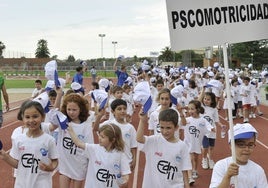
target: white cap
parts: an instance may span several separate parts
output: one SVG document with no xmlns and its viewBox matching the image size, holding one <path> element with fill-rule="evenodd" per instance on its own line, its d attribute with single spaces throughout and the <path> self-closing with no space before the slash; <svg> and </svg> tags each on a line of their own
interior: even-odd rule
<svg viewBox="0 0 268 188">
<path fill-rule="evenodd" d="M 143 113 L 147 113 L 149 110 L 152 104 L 152 100 L 151 96 L 150 87 L 149 83 L 146 81 L 141 81 L 136 85 L 134 89 L 133 98 L 134 102 L 138 103 L 142 105 L 143 105 Z"/>
<path fill-rule="evenodd" d="M 244 123 L 242 124 L 237 124 L 233 127 L 234 133 L 234 137 L 235 141 L 237 139 L 249 139 L 255 136 L 256 135 L 257 137 L 257 133 L 256 129 L 250 124 L 248 123 Z M 230 136 L 230 129 L 228 132 L 229 141 L 229 143 L 231 139 Z"/>
<path fill-rule="evenodd" d="M 71 84 L 71 88 L 74 90 L 78 90 L 82 88 L 81 84 L 77 83 L 78 82 L 74 82 Z"/>
<path fill-rule="evenodd" d="M 54 80 L 54 74 L 56 69 L 57 71 L 57 62 L 55 60 L 51 60 L 53 61 L 49 61 L 48 64 L 47 62 L 44 68 L 45 70 L 45 77 L 49 80 Z"/>
<path fill-rule="evenodd" d="M 173 104 L 177 105 L 177 99 L 182 97 L 183 96 L 184 88 L 182 85 L 179 85 L 175 86 L 172 90 L 171 88 L 170 94 L 171 92 L 171 100 Z"/>
<path fill-rule="evenodd" d="M 99 109 L 103 109 L 105 106 L 107 102 L 108 97 L 108 93 L 103 90 L 99 89 L 95 89 L 91 94 L 91 96 L 95 102 L 99 105 Z"/>
</svg>

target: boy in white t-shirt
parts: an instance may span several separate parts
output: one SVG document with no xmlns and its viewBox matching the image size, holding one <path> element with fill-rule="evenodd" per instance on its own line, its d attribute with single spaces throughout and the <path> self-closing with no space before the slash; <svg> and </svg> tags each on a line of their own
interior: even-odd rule
<svg viewBox="0 0 268 188">
<path fill-rule="evenodd" d="M 186 188 L 190 188 L 189 181 L 187 171 L 192 168 L 189 154 L 187 145 L 182 141 L 178 138 L 176 138 L 174 133 L 178 130 L 178 113 L 173 109 L 166 109 L 159 113 L 160 134 L 148 136 L 144 136 L 144 127 L 147 123 L 148 118 L 146 114 L 140 114 L 140 119 L 139 126 L 137 132 L 137 140 L 140 144 L 139 147 L 141 151 L 145 153 L 146 158 L 146 162 L 144 174 L 142 187 L 153 187 Z M 182 117 L 182 109 L 178 109 L 178 110 Z"/>
<path fill-rule="evenodd" d="M 33 91 L 31 96 L 32 98 L 33 99 L 43 92 L 42 85 L 42 81 L 38 79 L 39 80 L 35 80 L 35 89 Z"/>
<path fill-rule="evenodd" d="M 252 98 L 251 96 L 252 94 L 250 82 L 250 78 L 248 77 L 244 77 L 243 81 L 244 85 L 241 86 L 240 94 L 242 97 L 242 101 L 243 111 L 244 121 L 242 122 L 247 123 L 249 122 L 249 111 L 251 107 L 251 98 Z"/>
<path fill-rule="evenodd" d="M 249 159 L 254 150 L 255 146 L 257 131 L 252 125 L 248 123 L 243 124 L 236 124 L 234 127 L 235 152 L 236 158 L 236 163 L 233 162 L 232 157 L 228 157 L 217 162 L 214 167 L 209 188 L 232 187 L 234 187 L 234 176 L 238 177 L 237 178 L 237 188 L 268 188 L 267 179 L 265 173 L 262 167 Z M 229 141 L 230 143 L 230 136 Z"/>
<path fill-rule="evenodd" d="M 116 99 L 111 103 L 110 108 L 111 106 L 111 112 L 113 113 L 114 119 L 108 120 L 101 123 L 99 127 L 102 127 L 103 125 L 110 124 L 114 124 L 118 126 L 121 130 L 124 143 L 125 143 L 124 152 L 126 154 L 128 161 L 129 162 L 131 171 L 133 171 L 136 165 L 136 157 L 137 149 L 136 132 L 134 126 L 126 121 L 127 111 L 127 103 L 125 100 L 121 99 Z M 97 130 L 98 127 L 93 128 Z M 96 126 L 98 126 L 97 123 Z"/>
</svg>

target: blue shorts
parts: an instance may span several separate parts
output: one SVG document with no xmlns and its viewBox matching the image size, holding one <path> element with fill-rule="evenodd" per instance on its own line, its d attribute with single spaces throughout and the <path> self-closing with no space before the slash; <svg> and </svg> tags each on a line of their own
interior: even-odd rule
<svg viewBox="0 0 268 188">
<path fill-rule="evenodd" d="M 215 145 L 215 139 L 213 138 L 209 138 L 205 136 L 204 135 L 202 142 L 203 148 L 205 148 L 214 147 Z"/>
</svg>

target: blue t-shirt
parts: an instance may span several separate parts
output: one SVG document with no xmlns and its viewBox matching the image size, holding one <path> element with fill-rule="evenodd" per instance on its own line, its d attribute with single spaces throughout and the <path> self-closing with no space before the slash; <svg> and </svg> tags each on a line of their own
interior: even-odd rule
<svg viewBox="0 0 268 188">
<path fill-rule="evenodd" d="M 125 81 L 128 77 L 128 74 L 125 72 L 119 71 L 121 70 L 116 70 L 115 73 L 116 74 L 118 79 L 117 84 L 117 85 L 122 87 Z"/>
</svg>

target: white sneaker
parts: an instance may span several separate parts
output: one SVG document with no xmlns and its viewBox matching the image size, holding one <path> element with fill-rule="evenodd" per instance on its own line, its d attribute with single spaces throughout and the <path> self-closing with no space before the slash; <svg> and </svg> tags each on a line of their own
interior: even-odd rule
<svg viewBox="0 0 268 188">
<path fill-rule="evenodd" d="M 249 121 L 248 117 L 247 119 L 246 117 L 243 122 L 244 123 L 248 123 Z"/>
<path fill-rule="evenodd" d="M 189 185 L 192 186 L 195 182 L 195 181 L 191 176 L 189 179 Z"/>
<path fill-rule="evenodd" d="M 249 114 L 249 118 L 252 118 L 253 117 L 252 114 Z"/>
<path fill-rule="evenodd" d="M 194 179 L 198 178 L 198 174 L 197 171 L 192 171 L 192 178 L 194 178 Z"/>
<path fill-rule="evenodd" d="M 252 118 L 256 118 L 256 115 L 254 114 L 252 114 Z"/>
<path fill-rule="evenodd" d="M 208 163 L 208 159 L 207 158 L 203 158 L 202 161 L 202 168 L 204 169 L 208 169 L 209 167 Z"/>
<path fill-rule="evenodd" d="M 214 165 L 215 164 L 213 160 L 209 160 L 209 169 L 213 169 Z"/>
</svg>

